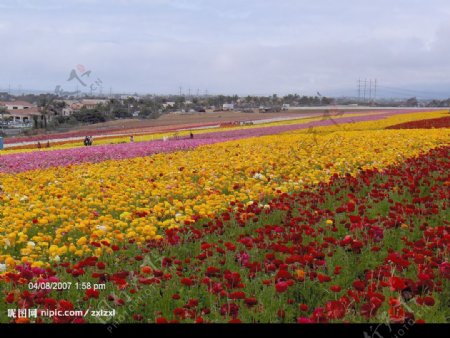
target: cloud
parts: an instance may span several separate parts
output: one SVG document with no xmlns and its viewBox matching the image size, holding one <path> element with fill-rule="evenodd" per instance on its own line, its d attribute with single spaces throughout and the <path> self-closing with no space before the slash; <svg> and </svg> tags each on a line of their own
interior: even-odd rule
<svg viewBox="0 0 450 338">
<path fill-rule="evenodd" d="M 241 1 L 129 0 L 80 0 L 58 1 L 4 0 L 0 6 L 0 38 L 7 46 L 0 67 L 0 88 L 8 85 L 8 81 L 26 88 L 39 88 L 50 89 L 65 81 L 71 69 L 78 64 L 83 64 L 104 81 L 106 87 L 113 87 L 115 91 L 175 93 L 179 87 L 205 90 L 216 93 L 261 94 L 300 92 L 308 95 L 316 92 L 355 95 L 357 78 L 377 78 L 380 84 L 405 88 L 428 88 L 442 92 L 449 84 L 450 67 L 446 58 L 450 51 L 450 26 L 447 21 L 450 10 L 450 3 L 443 0 L 431 0 L 427 2 L 412 0 L 365 2 L 353 0 L 334 1 L 324 0 L 309 2 L 289 0 L 283 1 Z"/>
</svg>

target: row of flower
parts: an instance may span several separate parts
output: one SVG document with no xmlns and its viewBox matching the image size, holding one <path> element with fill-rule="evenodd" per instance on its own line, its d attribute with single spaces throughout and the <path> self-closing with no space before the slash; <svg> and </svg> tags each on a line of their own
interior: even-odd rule
<svg viewBox="0 0 450 338">
<path fill-rule="evenodd" d="M 387 127 L 387 129 L 420 129 L 443 128 L 450 128 L 450 112 L 446 116 L 438 118 L 406 122 Z"/>
<path fill-rule="evenodd" d="M 326 131 L 359 130 L 379 129 L 405 120 L 409 121 L 426 118 L 441 116 L 443 112 L 435 112 L 393 115 L 395 112 L 382 113 L 359 116 L 335 117 L 330 116 L 318 118 L 312 121 L 306 120 L 300 123 L 259 127 L 255 127 L 251 129 L 238 129 L 223 131 L 209 132 L 196 135 L 194 139 L 183 137 L 172 139 L 168 142 L 157 139 L 155 135 L 142 136 L 142 139 L 151 137 L 151 141 L 143 142 L 139 138 L 140 142 L 130 143 L 111 144 L 89 147 L 63 149 L 46 151 L 33 151 L 10 153 L 4 153 L 0 162 L 0 172 L 12 173 L 58 166 L 65 166 L 87 162 L 95 163 L 103 161 L 140 157 L 158 153 L 189 149 L 203 145 L 245 138 L 276 134 L 286 132 L 301 131 L 299 132 L 315 135 L 322 130 L 324 126 L 330 126 L 334 128 L 326 127 Z M 362 123 L 362 121 L 373 121 L 370 123 Z"/>
<path fill-rule="evenodd" d="M 329 181 L 305 186 L 303 190 L 292 194 L 282 193 L 275 198 L 245 203 L 233 201 L 220 213 L 192 217 L 184 220 L 183 226 L 164 229 L 163 237 L 140 239 L 125 233 L 140 220 L 152 225 L 152 214 L 143 209 L 120 214 L 122 231 L 110 229 L 111 220 L 99 215 L 97 196 L 89 193 L 88 186 L 94 185 L 98 194 L 111 194 L 107 187 L 121 180 L 110 171 L 104 171 L 102 180 L 88 171 L 75 172 L 73 181 L 84 179 L 83 190 L 75 189 L 72 198 L 87 206 L 69 226 L 64 226 L 64 221 L 44 218 L 40 215 L 27 215 L 33 219 L 33 228 L 24 220 L 7 223 L 14 227 L 21 223 L 23 231 L 19 236 L 35 235 L 26 247 L 32 255 L 38 247 L 51 253 L 54 262 L 50 265 L 28 264 L 25 259 L 0 277 L 3 300 L 0 304 L 0 322 L 148 322 L 254 322 L 381 322 L 388 321 L 398 323 L 445 322 L 450 314 L 447 302 L 450 273 L 448 254 L 450 224 L 448 218 L 450 175 L 450 146 L 443 146 L 410 158 L 399 164 L 383 167 L 383 141 L 400 151 L 393 138 L 389 140 L 389 131 L 378 134 L 377 144 L 366 144 L 371 134 L 361 135 L 351 145 L 344 136 L 340 136 L 341 159 L 349 145 L 356 156 L 378 149 L 379 168 L 364 169 L 357 174 L 352 170 L 343 175 L 333 174 Z M 63 215 L 71 211 L 63 207 L 69 197 L 56 180 L 66 179 L 59 170 L 52 178 L 47 171 L 34 182 L 25 173 L 17 176 L 36 188 L 36 195 L 21 201 L 12 196 L 9 202 L 19 209 L 27 205 L 28 213 L 51 211 L 54 216 L 57 209 Z M 115 317 L 97 317 L 77 315 L 45 317 L 45 312 L 57 310 L 87 310 L 115 310 Z M 105 238 L 102 232 L 79 238 L 72 251 L 71 246 L 78 234 L 85 234 L 87 228 L 100 230 L 102 225 L 115 234 L 126 234 L 123 240 Z M 6 318 L 6 309 L 37 309 L 37 318 Z M 268 158 L 267 166 L 276 169 L 278 165 L 287 170 L 299 166 L 289 166 L 292 156 L 278 159 Z M 132 179 L 128 187 L 121 188 L 142 196 L 144 205 L 148 200 L 144 185 L 138 187 Z M 41 241 L 51 241 L 50 229 L 55 230 L 61 246 L 49 250 Z M 234 165 L 233 157 L 247 147 L 242 144 L 229 148 L 228 166 Z M 61 282 L 72 284 L 54 291 L 43 287 L 38 290 L 29 287 Z M 43 203 L 46 193 L 52 193 L 61 204 Z M 127 208 L 135 202 L 127 198 L 115 202 Z M 151 186 L 160 179 L 154 176 L 144 183 Z M 128 171 L 125 164 L 122 179 L 137 171 Z M 192 162 L 189 170 L 203 170 Z M 408 140 L 399 132 L 400 144 Z M 177 154 L 172 154 L 167 160 L 175 162 Z M 241 167 L 242 174 L 248 176 L 248 168 Z M 190 154 L 184 154 L 188 162 L 194 160 Z M 325 162 L 325 167 L 334 168 L 334 163 Z M 284 173 L 295 180 L 296 173 Z M 177 172 L 181 173 L 189 169 L 179 167 Z M 322 148 L 325 157 L 329 157 L 326 148 Z M 52 252 L 61 255 L 61 261 L 54 256 Z M 16 238 L 16 252 L 21 239 Z M 55 190 L 44 193 L 51 185 Z M 215 149 L 217 158 L 222 151 Z M 95 221 L 102 217 L 101 226 Z M 83 251 L 79 258 L 76 250 Z M 279 151 L 274 145 L 272 153 Z"/>
</svg>

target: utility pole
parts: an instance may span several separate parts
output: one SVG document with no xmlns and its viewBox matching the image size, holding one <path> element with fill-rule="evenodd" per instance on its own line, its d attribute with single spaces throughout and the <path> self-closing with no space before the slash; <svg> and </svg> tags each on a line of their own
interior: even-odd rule
<svg viewBox="0 0 450 338">
<path fill-rule="evenodd" d="M 179 95 L 181 98 L 182 89 L 181 85 L 179 88 Z"/>
<path fill-rule="evenodd" d="M 372 79 L 369 79 L 369 103 L 371 103 L 372 97 Z"/>
<path fill-rule="evenodd" d="M 358 102 L 360 101 L 361 97 L 361 79 L 358 79 Z"/>
<path fill-rule="evenodd" d="M 375 79 L 374 92 L 374 101 L 376 101 L 376 97 L 377 87 L 377 79 Z"/>
<path fill-rule="evenodd" d="M 367 82 L 367 78 L 366 80 L 365 78 L 364 83 L 363 97 L 364 103 L 366 100 L 366 92 Z"/>
</svg>

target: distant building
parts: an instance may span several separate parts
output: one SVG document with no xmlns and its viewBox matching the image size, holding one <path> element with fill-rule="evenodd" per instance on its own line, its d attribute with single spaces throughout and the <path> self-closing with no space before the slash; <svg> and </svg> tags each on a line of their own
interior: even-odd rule
<svg viewBox="0 0 450 338">
<path fill-rule="evenodd" d="M 133 99 L 138 100 L 141 98 L 137 95 L 119 95 L 118 98 L 120 98 L 122 100 Z"/>
<path fill-rule="evenodd" d="M 32 108 L 37 107 L 37 106 L 25 101 L 8 101 L 6 102 L 0 102 L 0 105 L 5 106 L 8 111 L 13 110 L 23 110 Z"/>
<path fill-rule="evenodd" d="M 165 102 L 167 103 L 163 103 L 162 106 L 164 109 L 167 108 L 172 108 L 174 107 L 176 103 L 174 102 Z"/>
<path fill-rule="evenodd" d="M 225 112 L 226 111 L 234 110 L 234 104 L 232 103 L 224 103 L 222 108 Z"/>
<path fill-rule="evenodd" d="M 0 106 L 6 107 L 6 113 L 3 118 L 12 126 L 25 126 L 32 125 L 33 121 L 44 118 L 42 113 L 37 106 L 28 102 L 24 101 L 9 101 L 5 102 L 0 102 Z"/>
<path fill-rule="evenodd" d="M 64 108 L 63 108 L 61 112 L 62 116 L 69 116 L 73 114 L 74 111 L 75 110 L 70 107 L 66 107 Z"/>
<path fill-rule="evenodd" d="M 110 101 L 106 99 L 84 99 L 82 100 L 81 101 L 82 107 L 86 108 L 87 109 L 94 109 L 99 105 L 105 105 Z"/>
</svg>

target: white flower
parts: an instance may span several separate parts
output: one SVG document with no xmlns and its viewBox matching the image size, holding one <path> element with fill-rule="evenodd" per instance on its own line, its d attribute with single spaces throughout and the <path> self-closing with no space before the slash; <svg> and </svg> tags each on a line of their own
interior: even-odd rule
<svg viewBox="0 0 450 338">
<path fill-rule="evenodd" d="M 35 243 L 33 241 L 29 241 L 27 244 L 28 246 L 35 247 Z"/>
<path fill-rule="evenodd" d="M 106 226 L 102 225 L 98 225 L 96 228 L 96 229 L 104 231 L 107 230 Z"/>
<path fill-rule="evenodd" d="M 59 255 L 56 255 L 53 259 L 53 261 L 58 262 L 60 261 L 60 259 Z"/>
<path fill-rule="evenodd" d="M 253 177 L 253 178 L 262 180 L 265 179 L 264 175 L 263 175 L 260 173 L 255 173 Z"/>
<path fill-rule="evenodd" d="M 6 264 L 4 264 L 0 263 L 0 273 L 4 272 L 5 270 L 6 272 Z"/>
</svg>

